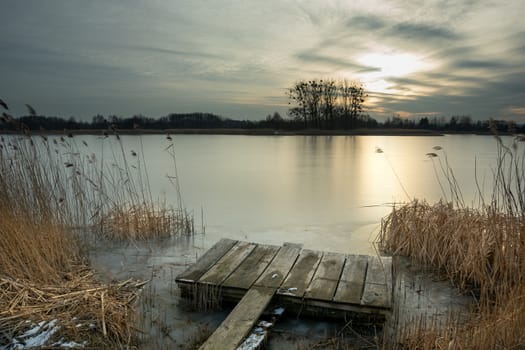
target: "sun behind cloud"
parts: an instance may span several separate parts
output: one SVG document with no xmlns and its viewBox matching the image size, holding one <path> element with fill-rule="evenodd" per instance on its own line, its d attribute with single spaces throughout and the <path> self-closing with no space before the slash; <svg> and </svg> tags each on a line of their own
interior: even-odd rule
<svg viewBox="0 0 525 350">
<path fill-rule="evenodd" d="M 378 68 L 378 71 L 369 73 L 369 74 L 384 78 L 389 77 L 403 77 L 424 69 L 428 66 L 421 58 L 415 55 L 408 53 L 389 54 L 385 53 L 368 53 L 357 59 L 361 64 Z"/>
<path fill-rule="evenodd" d="M 362 73 L 360 78 L 371 91 L 382 93 L 405 95 L 403 91 L 398 91 L 392 87 L 396 86 L 388 79 L 397 78 L 401 78 L 408 77 L 419 72 L 430 69 L 432 64 L 426 61 L 421 57 L 414 54 L 408 53 L 369 52 L 357 58 L 358 62 L 363 65 L 378 69 L 376 70 Z"/>
</svg>

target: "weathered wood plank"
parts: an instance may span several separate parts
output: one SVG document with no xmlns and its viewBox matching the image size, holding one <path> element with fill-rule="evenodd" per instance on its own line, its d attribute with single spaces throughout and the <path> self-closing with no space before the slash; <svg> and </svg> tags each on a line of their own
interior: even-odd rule
<svg viewBox="0 0 525 350">
<path fill-rule="evenodd" d="M 313 277 L 312 281 L 306 292 L 305 297 L 311 299 L 316 299 L 320 300 L 331 301 L 334 296 L 344 264 L 346 258 L 344 254 L 334 253 L 329 252 L 324 254 L 317 270 Z"/>
<path fill-rule="evenodd" d="M 367 274 L 366 283 L 371 283 L 380 284 L 391 283 L 392 274 L 391 273 L 392 266 L 391 257 L 368 256 L 368 269 Z"/>
<path fill-rule="evenodd" d="M 199 279 L 199 283 L 208 283 L 216 285 L 219 285 L 235 271 L 235 270 L 255 248 L 257 244 L 240 241 L 235 245 L 218 261 Z"/>
<path fill-rule="evenodd" d="M 244 289 L 249 289 L 252 285 L 268 266 L 277 253 L 280 247 L 272 245 L 264 245 L 260 244 L 251 253 L 228 278 L 224 281 L 223 286 Z"/>
<path fill-rule="evenodd" d="M 254 285 L 258 286 L 274 288 L 278 288 L 284 280 L 295 262 L 301 250 L 300 246 L 294 245 L 287 245 L 285 244 L 278 252 L 273 260 L 267 268 L 256 281 Z"/>
<path fill-rule="evenodd" d="M 300 254 L 285 280 L 277 292 L 277 294 L 294 296 L 302 298 L 306 289 L 310 283 L 313 276 L 316 271 L 323 254 L 322 252 L 310 250 L 303 250 Z"/>
<path fill-rule="evenodd" d="M 236 349 L 248 334 L 268 305 L 274 294 L 275 288 L 255 287 L 251 287 L 245 295 L 223 322 L 200 348 L 202 350 L 223 350 Z"/>
<path fill-rule="evenodd" d="M 391 308 L 392 290 L 392 261 L 391 257 L 368 256 L 368 268 L 361 303 L 363 305 L 387 308 Z"/>
<path fill-rule="evenodd" d="M 364 287 L 365 278 L 367 269 L 367 256 L 361 255 L 348 255 L 346 260 L 338 287 L 333 300 L 336 302 L 359 304 L 361 303 L 361 298 Z"/>
<path fill-rule="evenodd" d="M 223 238 L 214 245 L 191 266 L 185 271 L 183 273 L 176 277 L 176 281 L 186 282 L 190 282 L 197 281 L 202 275 L 231 249 L 237 242 L 236 240 L 227 239 Z"/>
</svg>

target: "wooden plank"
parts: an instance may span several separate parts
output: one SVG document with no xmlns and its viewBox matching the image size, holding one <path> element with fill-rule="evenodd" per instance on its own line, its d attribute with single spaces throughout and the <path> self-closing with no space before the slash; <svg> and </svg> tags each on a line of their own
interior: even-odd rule
<svg viewBox="0 0 525 350">
<path fill-rule="evenodd" d="M 306 292 L 305 297 L 311 299 L 331 301 L 334 296 L 344 264 L 346 258 L 344 254 L 334 253 L 329 252 L 324 254 L 317 270 L 313 277 L 312 281 Z"/>
<path fill-rule="evenodd" d="M 233 350 L 237 348 L 248 334 L 268 305 L 274 294 L 275 288 L 255 287 L 251 287 L 245 295 L 223 322 L 200 348 L 202 350 Z"/>
<path fill-rule="evenodd" d="M 368 256 L 368 267 L 367 274 L 366 283 L 383 284 L 388 283 L 392 283 L 392 266 L 391 257 Z"/>
<path fill-rule="evenodd" d="M 368 268 L 361 304 L 364 305 L 387 308 L 391 308 L 392 296 L 392 261 L 391 257 L 368 256 Z"/>
<path fill-rule="evenodd" d="M 343 320 L 346 316 L 343 315 L 344 312 L 363 314 L 374 315 L 382 315 L 380 316 L 390 315 L 390 310 L 381 308 L 371 307 L 365 305 L 342 303 L 338 303 L 330 301 L 325 301 L 310 299 L 305 299 L 303 303 L 301 303 L 301 308 L 302 312 L 306 312 L 309 310 L 314 310 L 318 307 L 319 311 L 314 313 L 314 316 L 322 312 L 331 313 L 329 312 L 338 313 Z M 289 308 L 288 304 L 285 306 Z M 290 301 L 293 299 L 289 299 Z"/>
<path fill-rule="evenodd" d="M 202 275 L 231 249 L 238 241 L 223 238 L 219 241 L 212 247 L 191 266 L 185 271 L 175 278 L 177 282 L 190 282 L 197 281 Z"/>
<path fill-rule="evenodd" d="M 254 285 L 273 288 L 278 288 L 284 280 L 295 262 L 301 250 L 300 246 L 294 245 L 287 245 L 285 244 L 278 252 L 273 260 L 267 268 L 256 281 Z"/>
<path fill-rule="evenodd" d="M 360 304 L 364 285 L 367 267 L 367 256 L 361 255 L 348 255 L 345 264 L 333 301 L 338 302 Z"/>
<path fill-rule="evenodd" d="M 199 279 L 199 283 L 207 283 L 219 285 L 226 280 L 254 249 L 257 244 L 240 241 L 235 245 Z"/>
<path fill-rule="evenodd" d="M 223 284 L 224 287 L 231 287 L 243 289 L 249 289 L 252 285 L 268 266 L 277 253 L 280 247 L 272 245 L 264 245 L 260 244 L 251 253 L 239 266 L 225 281 Z"/>
<path fill-rule="evenodd" d="M 308 285 L 309 285 L 323 255 L 322 252 L 310 250 L 302 250 L 293 267 L 277 292 L 277 294 L 282 295 L 296 296 L 302 298 Z"/>
</svg>

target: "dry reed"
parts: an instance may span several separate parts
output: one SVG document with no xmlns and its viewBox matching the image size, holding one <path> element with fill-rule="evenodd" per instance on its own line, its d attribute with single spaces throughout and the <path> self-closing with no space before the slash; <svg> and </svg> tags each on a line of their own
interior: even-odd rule
<svg viewBox="0 0 525 350">
<path fill-rule="evenodd" d="M 14 215 L 9 207 L 0 207 L 0 214 L 0 287 L 0 343 L 12 344 L 18 336 L 42 321 L 49 322 L 54 320 L 60 329 L 55 336 L 78 342 L 89 341 L 89 345 L 129 344 L 132 340 L 134 321 L 134 303 L 140 284 L 129 280 L 121 283 L 103 284 L 97 281 L 87 267 L 77 241 L 62 226 L 52 223 L 47 224 L 37 223 Z"/>
<path fill-rule="evenodd" d="M 72 134 L 60 137 L 32 136 L 12 116 L 4 120 L 19 127 L 20 135 L 0 136 L 0 241 L 0 343 L 14 345 L 22 333 L 42 322 L 51 322 L 61 329 L 45 346 L 52 346 L 54 340 L 66 338 L 94 348 L 129 346 L 135 339 L 135 300 L 142 283 L 129 280 L 120 283 L 102 284 L 89 271 L 85 252 L 80 241 L 89 231 L 99 237 L 115 238 L 114 233 L 118 231 L 118 238 L 141 239 L 177 234 L 193 234 L 193 219 L 182 207 L 173 210 L 153 202 L 143 159 L 131 165 L 126 158 L 120 137 L 115 135 L 115 144 L 110 144 L 110 159 L 104 159 L 104 150 L 99 159 L 89 152 L 87 141 L 78 146 Z M 31 115 L 36 112 L 28 105 Z M 112 234 L 105 235 L 105 229 Z"/>
<path fill-rule="evenodd" d="M 191 216 L 182 214 L 178 210 L 166 205 L 156 206 L 143 203 L 143 204 L 129 206 L 118 206 L 111 209 L 104 216 L 100 216 L 100 220 L 97 225 L 104 236 L 113 239 L 127 239 L 138 240 L 162 238 L 172 235 L 182 235 L 194 231 L 193 224 L 193 219 Z"/>
<path fill-rule="evenodd" d="M 453 177 L 453 171 L 448 167 L 442 172 L 447 176 L 451 195 L 455 204 L 441 201 L 432 205 L 422 201 L 414 200 L 400 207 L 395 207 L 390 215 L 383 220 L 379 240 L 380 247 L 387 252 L 411 257 L 418 264 L 437 268 L 445 274 L 451 282 L 465 292 L 472 292 L 477 301 L 477 308 L 466 322 L 460 324 L 453 322 L 444 327 L 432 327 L 416 322 L 408 329 L 404 329 L 401 336 L 388 346 L 406 349 L 499 349 L 522 348 L 525 344 L 525 279 L 525 194 L 524 190 L 525 170 L 524 166 L 525 154 L 518 145 L 519 137 L 507 148 L 498 137 L 498 160 L 494 173 L 494 189 L 490 200 L 486 200 L 480 191 L 481 204 L 479 208 L 468 208 L 464 206 L 459 186 Z"/>
<path fill-rule="evenodd" d="M 164 201 L 154 200 L 151 193 L 145 160 L 133 150 L 133 159 L 129 161 L 121 137 L 110 139 L 109 136 L 99 140 L 102 145 L 102 154 L 97 157 L 90 149 L 88 144 L 84 141 L 79 145 L 74 137 L 43 137 L 10 135 L 0 138 L 0 190 L 3 194 L 0 202 L 11 207 L 14 212 L 21 217 L 30 217 L 33 222 L 56 222 L 68 227 L 80 228 L 84 231 L 89 231 L 96 237 L 125 239 L 144 239 L 164 237 L 175 235 L 190 235 L 194 234 L 193 215 L 183 207 L 178 176 L 170 176 L 169 180 L 174 186 L 177 207 L 173 208 Z M 168 153 L 173 160 L 175 174 L 176 168 L 174 155 L 172 151 L 174 141 L 170 141 Z"/>
<path fill-rule="evenodd" d="M 15 337 L 33 327 L 39 322 L 56 320 L 56 324 L 61 328 L 56 337 L 80 343 L 87 341 L 90 347 L 103 345 L 130 344 L 134 333 L 134 304 L 137 297 L 137 290 L 143 283 L 128 280 L 117 284 L 102 284 L 96 281 L 92 273 L 84 269 L 79 270 L 68 273 L 69 277 L 60 284 L 44 284 L 18 280 L 0 276 L 0 313 L 0 334 L 4 335 L 4 342 L 11 343 Z"/>
</svg>

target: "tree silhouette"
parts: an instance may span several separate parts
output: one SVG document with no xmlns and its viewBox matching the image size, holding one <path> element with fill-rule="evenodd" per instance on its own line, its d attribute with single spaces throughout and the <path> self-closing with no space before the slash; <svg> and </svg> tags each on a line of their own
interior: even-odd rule
<svg viewBox="0 0 525 350">
<path fill-rule="evenodd" d="M 362 124 L 360 119 L 366 97 L 365 91 L 362 84 L 345 80 L 338 81 L 331 79 L 326 80 L 318 79 L 304 81 L 298 81 L 288 90 L 289 104 L 294 106 L 290 108 L 289 113 L 292 117 L 303 122 L 305 128 L 311 127 L 316 128 L 354 128 Z"/>
</svg>

